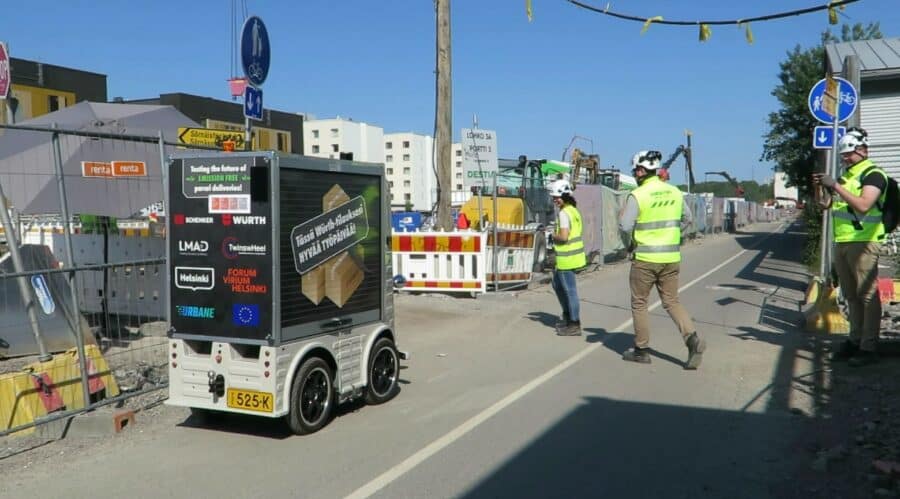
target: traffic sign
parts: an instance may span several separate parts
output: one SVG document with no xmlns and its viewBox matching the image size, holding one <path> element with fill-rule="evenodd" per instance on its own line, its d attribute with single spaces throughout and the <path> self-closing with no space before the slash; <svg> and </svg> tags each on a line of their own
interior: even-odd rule
<svg viewBox="0 0 900 499">
<path fill-rule="evenodd" d="M 858 101 L 858 95 L 856 90 L 850 82 L 843 78 L 837 77 L 833 78 L 824 78 L 817 82 L 810 91 L 808 99 L 808 106 L 813 116 L 819 121 L 826 124 L 833 124 L 834 116 L 829 111 L 835 110 L 832 106 L 836 105 L 838 117 L 838 122 L 843 122 L 856 112 Z M 829 80 L 836 83 L 831 84 L 838 89 L 829 89 Z"/>
<path fill-rule="evenodd" d="M 263 109 L 263 94 L 262 89 L 256 88 L 250 85 L 246 85 L 244 93 L 244 117 L 262 121 Z"/>
<path fill-rule="evenodd" d="M 262 20 L 256 16 L 251 16 L 244 22 L 241 38 L 241 57 L 244 73 L 251 85 L 260 86 L 266 79 L 269 70 L 271 54 L 267 30 Z"/>
<path fill-rule="evenodd" d="M 213 148 L 222 148 L 225 141 L 230 141 L 234 142 L 234 148 L 242 151 L 245 147 L 244 133 L 240 131 L 200 128 L 188 128 L 180 127 L 178 141 L 183 144 L 198 145 Z"/>
<path fill-rule="evenodd" d="M 829 126 L 817 126 L 814 128 L 813 139 L 813 147 L 817 149 L 831 149 L 834 144 L 834 140 L 833 127 Z M 846 132 L 846 127 L 840 126 L 842 127 L 838 127 L 838 141 Z"/>
<path fill-rule="evenodd" d="M 11 89 L 11 80 L 10 59 L 6 43 L 0 42 L 0 100 L 6 99 Z"/>
</svg>

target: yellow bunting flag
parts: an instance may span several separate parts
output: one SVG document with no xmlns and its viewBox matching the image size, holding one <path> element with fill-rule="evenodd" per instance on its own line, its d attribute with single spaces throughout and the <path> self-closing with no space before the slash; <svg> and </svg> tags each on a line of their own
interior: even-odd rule
<svg viewBox="0 0 900 499">
<path fill-rule="evenodd" d="M 664 20 L 662 16 L 654 16 L 656 17 L 648 18 L 644 24 L 640 34 L 643 35 L 648 29 L 651 23 L 660 21 Z"/>
<path fill-rule="evenodd" d="M 837 12 L 834 7 L 829 7 L 828 10 L 829 25 L 834 25 L 838 24 L 838 19 Z"/>
<path fill-rule="evenodd" d="M 704 42 L 708 40 L 711 36 L 711 32 L 710 28 L 708 24 L 700 24 L 699 39 L 700 42 Z"/>
<path fill-rule="evenodd" d="M 750 25 L 750 23 L 742 23 L 744 24 L 745 32 L 745 37 L 748 44 L 753 44 L 754 42 L 754 38 Z"/>
<path fill-rule="evenodd" d="M 526 13 L 529 23 L 533 20 L 532 0 L 526 0 Z"/>
</svg>

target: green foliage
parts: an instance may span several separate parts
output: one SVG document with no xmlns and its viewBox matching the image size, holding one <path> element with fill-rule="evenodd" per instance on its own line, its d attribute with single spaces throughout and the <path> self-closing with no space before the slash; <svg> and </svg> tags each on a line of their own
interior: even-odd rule
<svg viewBox="0 0 900 499">
<path fill-rule="evenodd" d="M 822 227 L 822 211 L 814 206 L 815 203 L 807 203 L 804 208 L 803 213 L 807 235 L 802 256 L 803 263 L 809 266 L 815 266 L 819 261 L 820 255 L 819 250 Z"/>
<path fill-rule="evenodd" d="M 810 144 L 812 131 L 818 123 L 809 113 L 807 103 L 809 91 L 816 82 L 825 76 L 825 44 L 877 38 L 882 38 L 878 22 L 864 26 L 860 24 L 842 26 L 840 40 L 829 30 L 822 33 L 822 45 L 803 50 L 799 45 L 787 53 L 787 59 L 780 63 L 779 84 L 772 92 L 782 107 L 778 111 L 770 113 L 768 117 L 769 131 L 766 135 L 761 160 L 774 162 L 777 168 L 786 173 L 791 184 L 798 186 L 802 197 L 809 192 L 811 175 L 816 167 L 816 155 Z"/>
</svg>

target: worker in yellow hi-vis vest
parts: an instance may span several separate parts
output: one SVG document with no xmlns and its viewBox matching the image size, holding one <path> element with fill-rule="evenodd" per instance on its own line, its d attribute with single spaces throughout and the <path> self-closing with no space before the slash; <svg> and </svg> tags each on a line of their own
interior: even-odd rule
<svg viewBox="0 0 900 499">
<path fill-rule="evenodd" d="M 647 303 L 651 288 L 656 287 L 664 308 L 676 324 L 689 351 L 685 369 L 699 368 L 705 348 L 705 340 L 699 337 L 690 316 L 680 302 L 678 296 L 678 280 L 681 257 L 680 248 L 682 227 L 691 223 L 691 213 L 680 190 L 673 185 L 662 181 L 657 174 L 661 164 L 662 154 L 658 151 L 640 151 L 632 158 L 633 174 L 639 186 L 630 193 L 620 215 L 620 231 L 626 246 L 632 248 L 633 261 L 630 274 L 631 301 L 636 345 L 622 356 L 624 360 L 646 364 L 651 362 L 649 343 L 649 316 Z"/>
<path fill-rule="evenodd" d="M 562 319 L 556 326 L 557 336 L 581 336 L 580 307 L 575 272 L 586 266 L 586 256 L 582 237 L 583 229 L 582 217 L 576 206 L 576 202 L 572 195 L 572 188 L 567 180 L 555 180 L 548 188 L 552 200 L 558 211 L 553 239 L 556 262 L 551 283 L 562 308 Z"/>
<path fill-rule="evenodd" d="M 832 203 L 833 228 L 835 244 L 834 267 L 838 275 L 839 285 L 848 304 L 850 329 L 849 337 L 832 356 L 832 360 L 847 360 L 851 366 L 862 366 L 875 362 L 882 310 L 877 288 L 878 266 L 881 241 L 885 238 L 885 230 L 882 221 L 882 209 L 885 203 L 888 184 L 887 174 L 868 159 L 868 143 L 866 130 L 852 127 L 839 141 L 839 152 L 845 169 L 840 179 L 836 180 L 827 174 L 813 174 L 814 183 L 822 185 L 837 194 Z"/>
</svg>

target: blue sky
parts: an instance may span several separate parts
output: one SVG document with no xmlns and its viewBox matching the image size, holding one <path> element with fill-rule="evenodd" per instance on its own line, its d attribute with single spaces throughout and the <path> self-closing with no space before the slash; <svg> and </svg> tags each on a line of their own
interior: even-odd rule
<svg viewBox="0 0 900 499">
<path fill-rule="evenodd" d="M 699 44 L 697 27 L 653 26 L 641 37 L 641 25 L 589 12 L 561 0 L 533 0 L 534 20 L 528 23 L 523 0 L 452 0 L 453 126 L 455 141 L 476 113 L 481 127 L 496 130 L 501 157 L 559 158 L 574 135 L 589 138 L 574 145 L 600 155 L 602 163 L 626 169 L 634 151 L 656 147 L 666 156 L 684 141 L 685 128 L 693 132 L 695 172 L 701 181 L 703 172 L 727 169 L 741 179 L 764 179 L 772 165 L 759 163 L 767 114 L 778 107 L 770 92 L 777 83 L 778 64 L 797 43 L 806 48 L 820 42 L 820 33 L 829 26 L 824 12 L 752 25 L 756 43 L 746 44 L 743 31 L 733 26 L 713 26 L 711 40 Z M 431 0 L 292 0 L 245 0 L 248 11 L 266 21 L 272 46 L 272 67 L 264 86 L 266 106 L 286 111 L 311 113 L 321 118 L 341 116 L 382 126 L 386 132 L 409 131 L 433 135 L 434 109 L 434 12 Z M 12 56 L 107 74 L 110 97 L 144 98 L 175 91 L 228 99 L 227 78 L 231 76 L 231 0 L 90 2 L 32 0 L 6 10 L 0 20 L 0 40 L 8 42 Z M 825 0 L 759 0 L 751 2 L 644 0 L 611 1 L 612 10 L 635 15 L 658 15 L 674 20 L 743 18 L 822 4 Z M 841 22 L 880 22 L 885 37 L 900 37 L 900 3 L 896 0 L 863 0 L 847 7 Z M 672 170 L 675 181 L 683 179 L 682 167 Z"/>
</svg>

